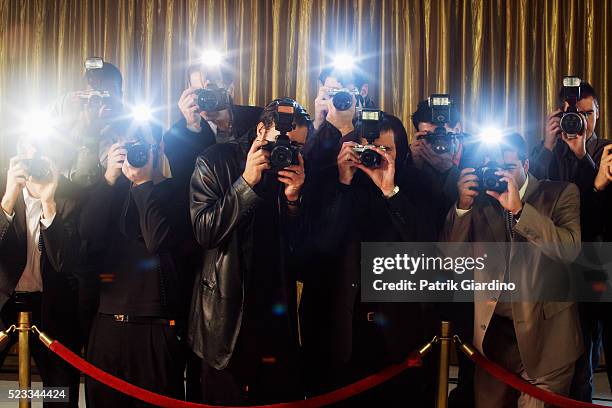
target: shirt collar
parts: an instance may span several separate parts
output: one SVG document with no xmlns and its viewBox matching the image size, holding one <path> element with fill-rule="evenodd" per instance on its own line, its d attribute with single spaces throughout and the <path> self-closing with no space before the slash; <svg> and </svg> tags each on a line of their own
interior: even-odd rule
<svg viewBox="0 0 612 408">
<path fill-rule="evenodd" d="M 519 191 L 519 196 L 521 200 L 523 199 L 526 192 L 528 183 L 529 181 L 529 177 L 527 176 L 524 183 L 523 184 L 520 188 Z"/>
</svg>

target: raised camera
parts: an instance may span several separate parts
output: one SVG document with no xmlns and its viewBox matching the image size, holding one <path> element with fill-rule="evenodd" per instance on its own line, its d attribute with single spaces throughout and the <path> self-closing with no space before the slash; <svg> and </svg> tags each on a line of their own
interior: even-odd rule
<svg viewBox="0 0 612 408">
<path fill-rule="evenodd" d="M 425 140 L 436 154 L 443 154 L 452 152 L 456 136 L 455 134 L 447 131 L 444 125 L 452 121 L 452 101 L 449 94 L 432 94 L 428 99 L 429 110 L 430 114 L 429 122 L 433 123 L 436 127 L 433 132 L 429 132 L 425 135 L 419 138 Z"/>
<path fill-rule="evenodd" d="M 358 145 L 353 147 L 353 151 L 358 154 L 361 162 L 365 167 L 371 168 L 375 168 L 379 167 L 382 163 L 382 157 L 379 152 L 378 154 L 377 147 L 383 150 L 387 149 L 383 146 L 377 146 L 370 144 L 366 145 Z"/>
<path fill-rule="evenodd" d="M 27 171 L 32 178 L 38 181 L 43 181 L 48 180 L 51 176 L 51 169 L 48 163 L 44 160 L 38 157 L 34 157 L 36 158 L 22 160 L 27 169 Z"/>
<path fill-rule="evenodd" d="M 504 193 L 507 189 L 507 182 L 501 181 L 501 177 L 495 173 L 504 169 L 496 162 L 492 161 L 485 165 L 480 167 L 475 170 L 475 173 L 479 179 L 479 183 L 478 190 L 483 192 L 486 191 L 494 191 L 500 193 Z"/>
<path fill-rule="evenodd" d="M 142 142 L 138 141 L 136 142 L 127 142 L 124 146 L 127 151 L 127 160 L 130 166 L 137 168 L 142 168 L 147 164 L 149 157 L 149 152 L 153 146 L 154 149 L 156 146 Z"/>
<path fill-rule="evenodd" d="M 580 87 L 581 79 L 577 77 L 568 76 L 563 78 L 563 98 L 568 104 L 568 108 L 559 114 L 560 119 L 560 126 L 562 131 L 566 133 L 568 138 L 576 138 L 578 134 L 582 133 L 584 129 L 583 115 L 578 112 L 577 103 L 580 98 Z"/>
<path fill-rule="evenodd" d="M 276 111 L 274 117 L 275 129 L 280 132 L 276 142 L 269 142 L 261 148 L 270 152 L 270 163 L 273 171 L 277 171 L 284 168 L 294 165 L 299 164 L 299 158 L 300 146 L 292 142 L 289 138 L 287 134 L 295 128 L 295 107 L 293 103 L 286 101 L 277 101 Z"/>
<path fill-rule="evenodd" d="M 108 103 L 111 97 L 109 92 L 105 91 L 91 90 L 86 91 L 80 91 L 76 93 L 82 103 L 83 103 L 90 107 L 95 106 L 101 106 Z"/>
<path fill-rule="evenodd" d="M 332 102 L 335 108 L 339 111 L 345 111 L 350 109 L 352 105 L 353 101 L 353 97 L 359 94 L 354 90 L 350 90 L 346 88 L 340 89 L 330 89 L 327 94 L 332 98 Z"/>
<path fill-rule="evenodd" d="M 213 84 L 209 84 L 206 88 L 196 90 L 195 94 L 197 95 L 197 104 L 201 111 L 210 112 L 220 111 L 229 108 L 230 104 L 230 98 L 228 92 L 225 88 L 220 88 Z"/>
</svg>

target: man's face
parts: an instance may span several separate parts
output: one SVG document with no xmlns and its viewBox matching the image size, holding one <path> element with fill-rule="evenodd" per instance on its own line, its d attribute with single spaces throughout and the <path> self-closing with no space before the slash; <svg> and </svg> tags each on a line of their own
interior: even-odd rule
<svg viewBox="0 0 612 408">
<path fill-rule="evenodd" d="M 110 98 L 102 98 L 98 104 L 98 99 L 90 99 L 90 104 L 87 105 L 87 109 L 89 109 L 92 114 L 104 120 L 108 120 L 118 116 L 122 111 L 122 99 L 123 95 L 120 85 L 114 80 L 107 78 L 93 78 L 91 82 L 88 86 L 88 90 L 95 90 L 109 93 Z"/>
<path fill-rule="evenodd" d="M 419 122 L 418 127 L 418 131 L 421 132 L 434 132 L 437 127 L 434 123 L 428 122 Z M 461 133 L 461 123 L 458 122 L 454 127 L 447 123 L 446 122 L 444 126 L 447 131 L 447 132 L 456 133 Z"/>
<path fill-rule="evenodd" d="M 215 85 L 219 88 L 225 88 L 228 92 L 231 97 L 233 97 L 233 86 L 225 84 L 221 79 L 209 78 L 206 77 L 206 73 L 202 71 L 196 71 L 191 73 L 189 78 L 190 86 L 196 88 L 200 89 L 208 87 L 210 85 Z M 209 112 L 201 111 L 200 113 L 201 117 L 208 121 L 213 121 L 220 120 L 224 118 L 228 117 L 229 114 L 227 109 L 221 111 Z"/>
<path fill-rule="evenodd" d="M 305 144 L 308 133 L 308 126 L 299 126 L 287 134 L 290 140 L 295 143 L 301 146 Z M 270 142 L 275 142 L 280 134 L 280 132 L 273 126 L 269 129 L 266 130 L 262 122 L 260 122 L 257 129 L 258 137 L 262 137 L 266 140 Z"/>
<path fill-rule="evenodd" d="M 342 83 L 338 81 L 338 79 L 334 77 L 330 76 L 326 78 L 324 83 L 323 86 L 330 89 L 340 89 L 344 87 Z"/>
<path fill-rule="evenodd" d="M 527 160 L 523 163 L 520 159 L 517 151 L 510 150 L 502 151 L 502 163 L 500 163 L 506 171 L 512 174 L 516 182 L 519 190 L 526 180 L 529 167 L 529 161 Z"/>
<path fill-rule="evenodd" d="M 587 126 L 586 134 L 586 138 L 589 139 L 592 135 L 596 126 L 597 120 L 599 116 L 599 112 L 594 100 L 593 96 L 589 96 L 582 99 L 577 102 L 577 108 L 578 112 L 582 113 L 586 116 Z M 569 104 L 565 101 L 563 109 L 564 111 L 568 108 Z"/>
<path fill-rule="evenodd" d="M 386 148 L 386 152 L 390 155 L 393 160 L 395 160 L 397 154 L 396 149 L 395 143 L 394 134 L 391 130 L 381 131 L 378 138 L 374 140 L 372 144 L 376 146 L 381 146 Z M 360 144 L 365 145 L 369 144 L 365 138 L 360 138 Z"/>
</svg>

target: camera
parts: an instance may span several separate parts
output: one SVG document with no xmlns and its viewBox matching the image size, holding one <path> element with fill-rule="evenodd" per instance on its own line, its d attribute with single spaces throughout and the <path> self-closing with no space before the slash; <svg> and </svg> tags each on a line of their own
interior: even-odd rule
<svg viewBox="0 0 612 408">
<path fill-rule="evenodd" d="M 82 91 L 76 92 L 76 96 L 82 101 L 82 103 L 88 106 L 93 107 L 93 106 L 100 107 L 105 104 L 109 102 L 111 97 L 108 91 L 88 90 L 90 91 Z"/>
<path fill-rule="evenodd" d="M 270 161 L 273 172 L 293 165 L 299 164 L 299 160 L 298 156 L 300 151 L 300 147 L 291 142 L 287 134 L 295 128 L 294 118 L 295 110 L 295 106 L 293 102 L 285 101 L 276 101 L 276 110 L 274 117 L 275 129 L 280 132 L 276 142 L 269 142 L 261 148 L 270 152 Z"/>
<path fill-rule="evenodd" d="M 359 112 L 358 121 L 358 127 L 360 131 L 360 137 L 368 141 L 368 145 L 358 145 L 353 148 L 354 152 L 358 154 L 361 162 L 367 167 L 371 168 L 375 168 L 380 166 L 382 162 L 382 157 L 376 150 L 376 146 L 372 143 L 380 136 L 380 124 L 382 121 L 384 116 L 383 112 L 375 109 L 364 109 Z M 385 149 L 382 145 L 380 148 L 384 150 Z"/>
<path fill-rule="evenodd" d="M 475 170 L 475 173 L 479 179 L 479 183 L 478 190 L 482 192 L 489 191 L 494 191 L 500 193 L 504 193 L 507 189 L 507 182 L 499 180 L 501 176 L 494 174 L 499 171 L 504 169 L 495 161 L 491 161 L 485 165 L 480 167 Z"/>
<path fill-rule="evenodd" d="M 51 176 L 51 169 L 48 163 L 39 157 L 33 157 L 35 158 L 22 160 L 25 165 L 30 176 L 34 179 L 39 181 L 43 181 L 48 180 Z"/>
<path fill-rule="evenodd" d="M 580 88 L 581 78 L 570 76 L 566 76 L 563 80 L 563 98 L 569 105 L 567 109 L 559 114 L 560 119 L 560 126 L 563 132 L 566 133 L 568 138 L 576 138 L 577 135 L 583 132 L 584 128 L 583 115 L 578 112 L 577 103 L 580 98 Z"/>
<path fill-rule="evenodd" d="M 359 95 L 355 90 L 350 90 L 346 88 L 340 89 L 330 89 L 327 94 L 332 98 L 332 102 L 335 108 L 339 111 L 345 111 L 351 109 L 353 96 Z"/>
<path fill-rule="evenodd" d="M 358 154 L 361 162 L 364 166 L 370 168 L 374 168 L 379 167 L 382 163 L 382 157 L 377 151 L 377 146 L 371 144 L 366 145 L 358 145 L 353 147 L 353 151 Z M 378 146 L 379 149 L 386 150 L 385 146 Z"/>
<path fill-rule="evenodd" d="M 137 168 L 142 168 L 147 164 L 148 160 L 148 155 L 150 149 L 153 153 L 153 166 L 156 166 L 157 156 L 158 152 L 157 145 L 153 145 L 145 142 L 139 141 L 134 142 L 128 142 L 123 145 L 127 151 L 127 160 L 130 166 Z"/>
<path fill-rule="evenodd" d="M 102 69 L 104 65 L 104 60 L 100 57 L 90 57 L 85 60 L 85 67 L 86 71 L 98 69 Z"/>
<path fill-rule="evenodd" d="M 449 94 L 432 94 L 428 99 L 428 103 L 430 111 L 430 116 L 429 121 L 436 126 L 433 132 L 429 132 L 418 139 L 425 139 L 435 153 L 440 154 L 448 153 L 453 151 L 455 139 L 457 135 L 446 131 L 445 124 L 452 122 L 452 109 L 451 111 L 452 101 Z"/>
<path fill-rule="evenodd" d="M 219 87 L 213 84 L 209 84 L 206 88 L 196 90 L 197 103 L 201 111 L 210 112 L 220 111 L 229 108 L 230 104 L 230 98 L 227 90 Z"/>
</svg>

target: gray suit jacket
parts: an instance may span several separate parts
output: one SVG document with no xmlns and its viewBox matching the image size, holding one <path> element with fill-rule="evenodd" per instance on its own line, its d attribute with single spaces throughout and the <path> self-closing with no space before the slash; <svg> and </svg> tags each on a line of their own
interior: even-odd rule
<svg viewBox="0 0 612 408">
<path fill-rule="evenodd" d="M 578 188 L 574 184 L 559 182 L 539 181 L 530 174 L 526 192 L 523 198 L 524 205 L 519 221 L 514 227 L 514 237 L 508 254 L 504 251 L 499 255 L 505 260 L 502 267 L 487 273 L 486 280 L 490 282 L 491 276 L 503 282 L 506 261 L 508 263 L 508 279 L 534 292 L 550 284 L 552 275 L 556 285 L 559 279 L 569 279 L 567 265 L 577 257 L 581 246 L 580 221 L 580 200 Z M 583 351 L 583 346 L 576 305 L 572 302 L 531 301 L 511 303 L 515 332 L 522 361 L 529 376 L 533 378 L 542 376 L 575 361 Z M 441 240 L 459 242 L 503 242 L 507 240 L 503 212 L 496 201 L 479 199 L 472 209 L 459 218 L 454 207 L 449 211 Z M 474 344 L 481 353 L 484 338 L 498 301 L 501 292 L 488 291 L 475 294 Z M 532 244 L 529 251 L 517 251 L 514 242 L 528 242 Z M 475 281 L 485 281 L 484 276 L 476 272 Z"/>
</svg>

